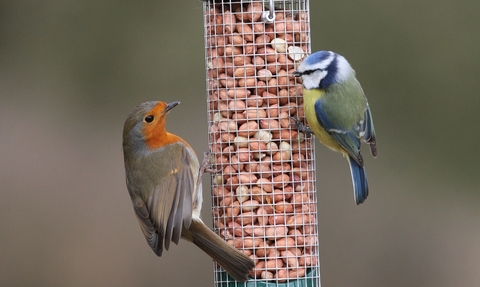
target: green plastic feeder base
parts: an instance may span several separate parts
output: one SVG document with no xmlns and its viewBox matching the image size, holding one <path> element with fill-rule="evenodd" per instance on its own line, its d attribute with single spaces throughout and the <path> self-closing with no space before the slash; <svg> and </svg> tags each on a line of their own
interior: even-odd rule
<svg viewBox="0 0 480 287">
<path fill-rule="evenodd" d="M 312 268 L 308 270 L 306 275 L 302 278 L 295 279 L 280 283 L 273 280 L 266 281 L 259 279 L 249 279 L 249 281 L 243 283 L 237 282 L 224 271 L 215 272 L 216 276 L 215 281 L 217 287 L 320 287 L 320 280 L 317 276 L 317 268 Z"/>
</svg>

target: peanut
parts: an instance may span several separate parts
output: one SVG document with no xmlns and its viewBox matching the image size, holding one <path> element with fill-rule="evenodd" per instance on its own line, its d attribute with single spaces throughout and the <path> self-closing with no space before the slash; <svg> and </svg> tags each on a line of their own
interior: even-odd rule
<svg viewBox="0 0 480 287">
<path fill-rule="evenodd" d="M 275 227 L 269 227 L 265 229 L 265 237 L 269 239 L 273 240 L 276 238 L 285 236 L 288 230 L 289 229 L 285 226 L 277 226 Z"/>
<path fill-rule="evenodd" d="M 238 130 L 238 134 L 239 136 L 250 137 L 258 131 L 258 123 L 255 121 L 248 121 L 240 126 Z"/>
<path fill-rule="evenodd" d="M 246 19 L 251 22 L 255 22 L 259 21 L 259 20 L 262 15 L 263 10 L 263 6 L 261 2 L 253 2 L 249 4 L 247 8 Z"/>
</svg>

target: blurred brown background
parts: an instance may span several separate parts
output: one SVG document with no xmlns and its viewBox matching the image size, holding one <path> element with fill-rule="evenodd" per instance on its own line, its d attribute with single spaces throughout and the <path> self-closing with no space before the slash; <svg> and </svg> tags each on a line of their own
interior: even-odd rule
<svg viewBox="0 0 480 287">
<path fill-rule="evenodd" d="M 182 136 L 200 153 L 207 148 L 206 104 L 202 9 L 200 0 L 172 1 L 0 1 L 0 184 L 0 286 L 213 286 L 211 259 L 185 240 L 158 259 L 148 247 L 135 219 L 124 182 L 121 133 L 124 120 L 133 107 L 146 100 L 179 100 L 183 103 L 169 116 L 168 129 Z M 338 155 L 317 144 L 320 249 L 322 286 L 436 286 L 480 286 L 480 181 L 478 176 L 480 42 L 480 0 L 459 0 L 338 1 L 311 1 L 313 50 L 328 49 L 344 54 L 356 70 L 370 103 L 378 136 L 379 157 L 374 160 L 364 150 L 371 191 L 365 205 L 354 206 L 348 163 Z M 204 219 L 210 224 L 209 199 L 207 191 Z"/>
</svg>

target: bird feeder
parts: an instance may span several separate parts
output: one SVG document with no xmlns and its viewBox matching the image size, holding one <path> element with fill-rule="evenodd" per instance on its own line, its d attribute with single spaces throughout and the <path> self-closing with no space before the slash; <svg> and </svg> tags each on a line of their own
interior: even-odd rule
<svg viewBox="0 0 480 287">
<path fill-rule="evenodd" d="M 313 140 L 295 128 L 292 118 L 305 122 L 301 82 L 291 74 L 310 52 L 309 0 L 256 1 L 236 0 L 229 1 L 211 0 L 203 3 L 206 68 L 206 79 L 209 144 L 213 165 L 219 172 L 212 175 L 212 206 L 214 231 L 230 244 L 253 259 L 256 265 L 248 282 L 238 283 L 214 262 L 214 286 L 320 286 L 317 222 L 317 203 L 315 177 L 315 153 Z"/>
</svg>

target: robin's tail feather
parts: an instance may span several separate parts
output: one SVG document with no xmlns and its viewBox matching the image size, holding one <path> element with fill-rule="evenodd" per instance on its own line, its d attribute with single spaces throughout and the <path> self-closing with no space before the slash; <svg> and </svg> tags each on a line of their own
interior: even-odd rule
<svg viewBox="0 0 480 287">
<path fill-rule="evenodd" d="M 210 229 L 198 218 L 193 217 L 189 228 L 183 230 L 182 234 L 186 239 L 191 241 L 206 253 L 224 269 L 238 282 L 244 282 L 248 280 L 249 273 L 255 265 L 253 260 L 227 243 Z"/>
</svg>

